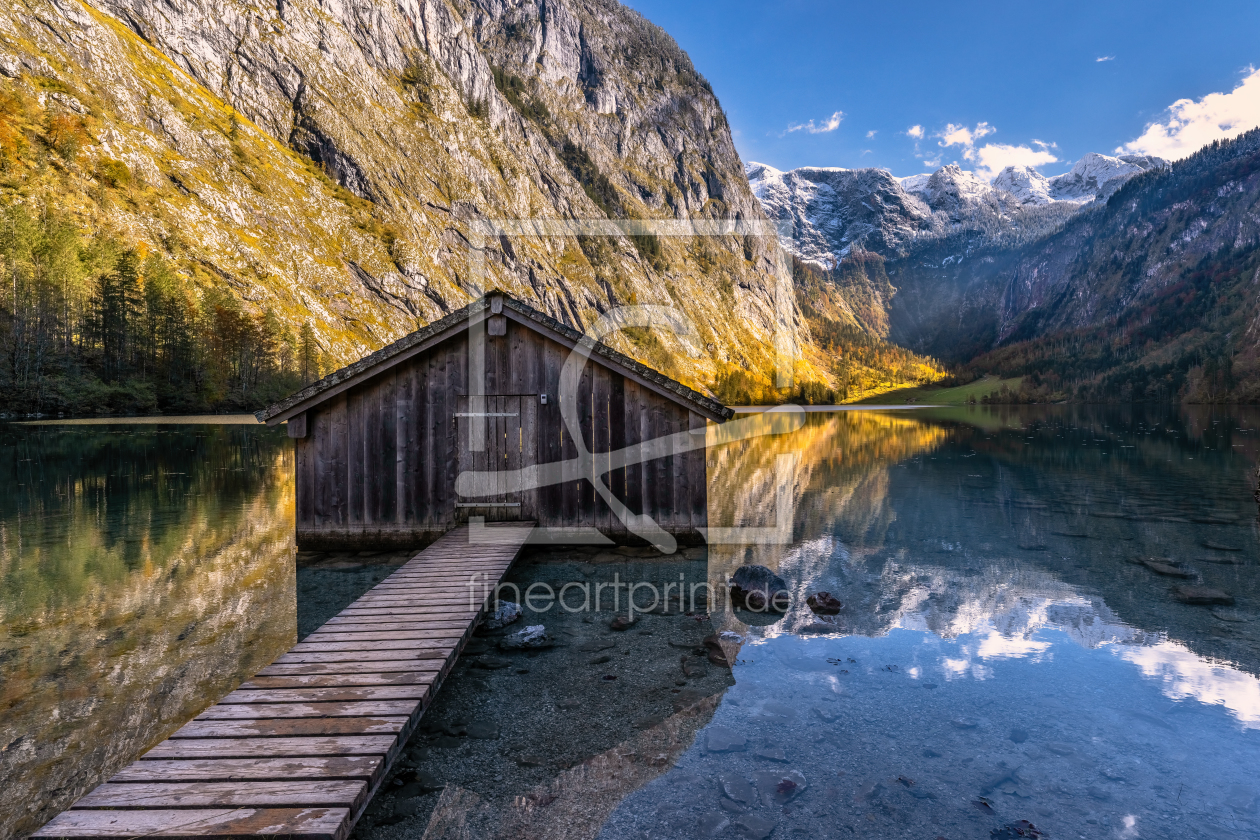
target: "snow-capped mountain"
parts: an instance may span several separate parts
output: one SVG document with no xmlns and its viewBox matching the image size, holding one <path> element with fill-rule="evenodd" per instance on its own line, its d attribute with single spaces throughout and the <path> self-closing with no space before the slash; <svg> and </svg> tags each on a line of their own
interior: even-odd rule
<svg viewBox="0 0 1260 840">
<path fill-rule="evenodd" d="M 826 266 L 834 265 L 856 243 L 889 257 L 903 256 L 911 243 L 937 239 L 959 230 L 975 230 L 994 237 L 1013 231 L 1027 237 L 1052 228 L 1077 208 L 1108 197 L 1133 176 L 1154 167 L 1167 167 L 1163 159 L 1141 156 L 1114 157 L 1091 153 L 1081 158 L 1069 172 L 1048 178 L 1028 167 L 1006 167 L 991 184 L 953 163 L 932 172 L 897 178 L 884 169 L 855 169 L 806 167 L 785 171 L 751 161 L 744 168 L 753 191 L 769 217 L 794 221 L 795 237 L 783 245 L 800 259 Z M 1052 204 L 1062 209 L 1051 212 L 1039 210 Z"/>
<path fill-rule="evenodd" d="M 1067 202 L 1085 204 L 1098 200 L 1105 200 L 1133 176 L 1152 168 L 1164 168 L 1169 164 L 1159 157 L 1130 155 L 1115 157 L 1090 152 L 1082 157 L 1069 172 L 1048 178 L 1029 167 L 1008 166 L 993 180 L 993 188 L 1010 193 L 1022 204 L 1039 206 L 1055 202 Z"/>
<path fill-rule="evenodd" d="M 748 162 L 744 168 L 753 191 L 770 218 L 793 220 L 794 238 L 783 243 L 788 250 L 804 260 L 831 267 L 858 241 L 867 249 L 887 253 L 900 251 L 905 243 L 934 229 L 932 211 L 922 199 L 910 193 L 886 170 L 806 167 L 784 172 L 760 163 Z"/>
</svg>

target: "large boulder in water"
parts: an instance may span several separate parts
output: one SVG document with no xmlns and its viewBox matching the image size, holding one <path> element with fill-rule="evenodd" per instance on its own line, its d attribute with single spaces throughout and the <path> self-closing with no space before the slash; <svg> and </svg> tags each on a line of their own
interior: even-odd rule
<svg viewBox="0 0 1260 840">
<path fill-rule="evenodd" d="M 729 590 L 732 605 L 754 612 L 772 612 L 784 613 L 790 607 L 791 597 L 784 580 L 765 566 L 757 565 L 746 565 L 740 567 L 730 579 Z"/>
</svg>

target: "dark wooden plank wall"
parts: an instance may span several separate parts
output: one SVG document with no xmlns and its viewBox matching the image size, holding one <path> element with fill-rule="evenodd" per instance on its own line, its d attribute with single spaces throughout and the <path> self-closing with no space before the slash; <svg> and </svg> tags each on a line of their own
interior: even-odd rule
<svg viewBox="0 0 1260 840">
<path fill-rule="evenodd" d="M 459 426 L 454 415 L 468 390 L 467 334 L 461 334 L 308 411 L 308 436 L 296 440 L 297 520 L 298 542 L 305 548 L 419 546 L 431 541 L 483 509 L 457 509 L 454 485 L 459 469 Z M 633 513 L 647 513 L 682 541 L 695 542 L 708 520 L 704 450 L 674 453 L 654 461 L 611 470 L 607 453 L 650 439 L 705 427 L 704 417 L 595 362 L 588 362 L 579 385 L 578 412 L 585 445 L 595 456 L 595 470 Z M 510 319 L 505 337 L 487 337 L 486 394 L 521 396 L 521 463 L 546 463 L 574 458 L 578 450 L 562 424 L 558 394 L 560 374 L 569 349 Z M 619 541 L 633 538 L 588 481 L 580 479 L 521 493 L 520 517 L 542 526 L 593 526 Z M 547 405 L 540 404 L 538 394 L 548 394 Z M 499 418 L 485 418 L 494 429 Z"/>
</svg>

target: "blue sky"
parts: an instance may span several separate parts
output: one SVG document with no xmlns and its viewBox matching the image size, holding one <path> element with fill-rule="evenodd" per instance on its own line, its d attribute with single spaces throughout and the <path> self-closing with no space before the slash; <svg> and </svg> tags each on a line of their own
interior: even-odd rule
<svg viewBox="0 0 1260 840">
<path fill-rule="evenodd" d="M 728 114 L 741 157 L 785 169 L 806 165 L 854 167 L 879 165 L 902 177 L 952 162 L 990 176 L 1008 163 L 1028 163 L 1048 175 L 1061 173 L 1085 152 L 1146 152 L 1176 158 L 1218 136 L 1231 136 L 1260 123 L 1260 2 L 1254 0 L 1126 3 L 1090 2 L 862 2 L 707 0 L 629 0 L 628 4 L 672 34 L 709 80 Z"/>
</svg>

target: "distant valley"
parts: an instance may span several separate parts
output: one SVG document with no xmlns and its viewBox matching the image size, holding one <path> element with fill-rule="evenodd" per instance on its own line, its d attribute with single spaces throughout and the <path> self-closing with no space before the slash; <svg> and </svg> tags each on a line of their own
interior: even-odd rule
<svg viewBox="0 0 1260 840">
<path fill-rule="evenodd" d="M 797 235 L 783 244 L 817 273 L 836 278 L 819 289 L 842 305 L 851 297 L 868 303 L 872 295 L 841 278 L 854 274 L 849 264 L 870 266 L 874 255 L 888 280 L 877 305 L 848 306 L 857 321 L 871 333 L 955 367 L 965 377 L 987 374 L 1023 378 L 1023 399 L 1240 401 L 1260 400 L 1260 306 L 1260 130 L 1214 144 L 1173 165 L 1151 157 L 1087 155 L 1066 174 L 1048 179 L 1031 170 L 1007 168 L 990 184 L 955 166 L 899 180 L 886 171 L 809 168 L 782 172 L 760 164 L 746 164 L 751 186 L 771 217 L 791 219 Z"/>
</svg>

